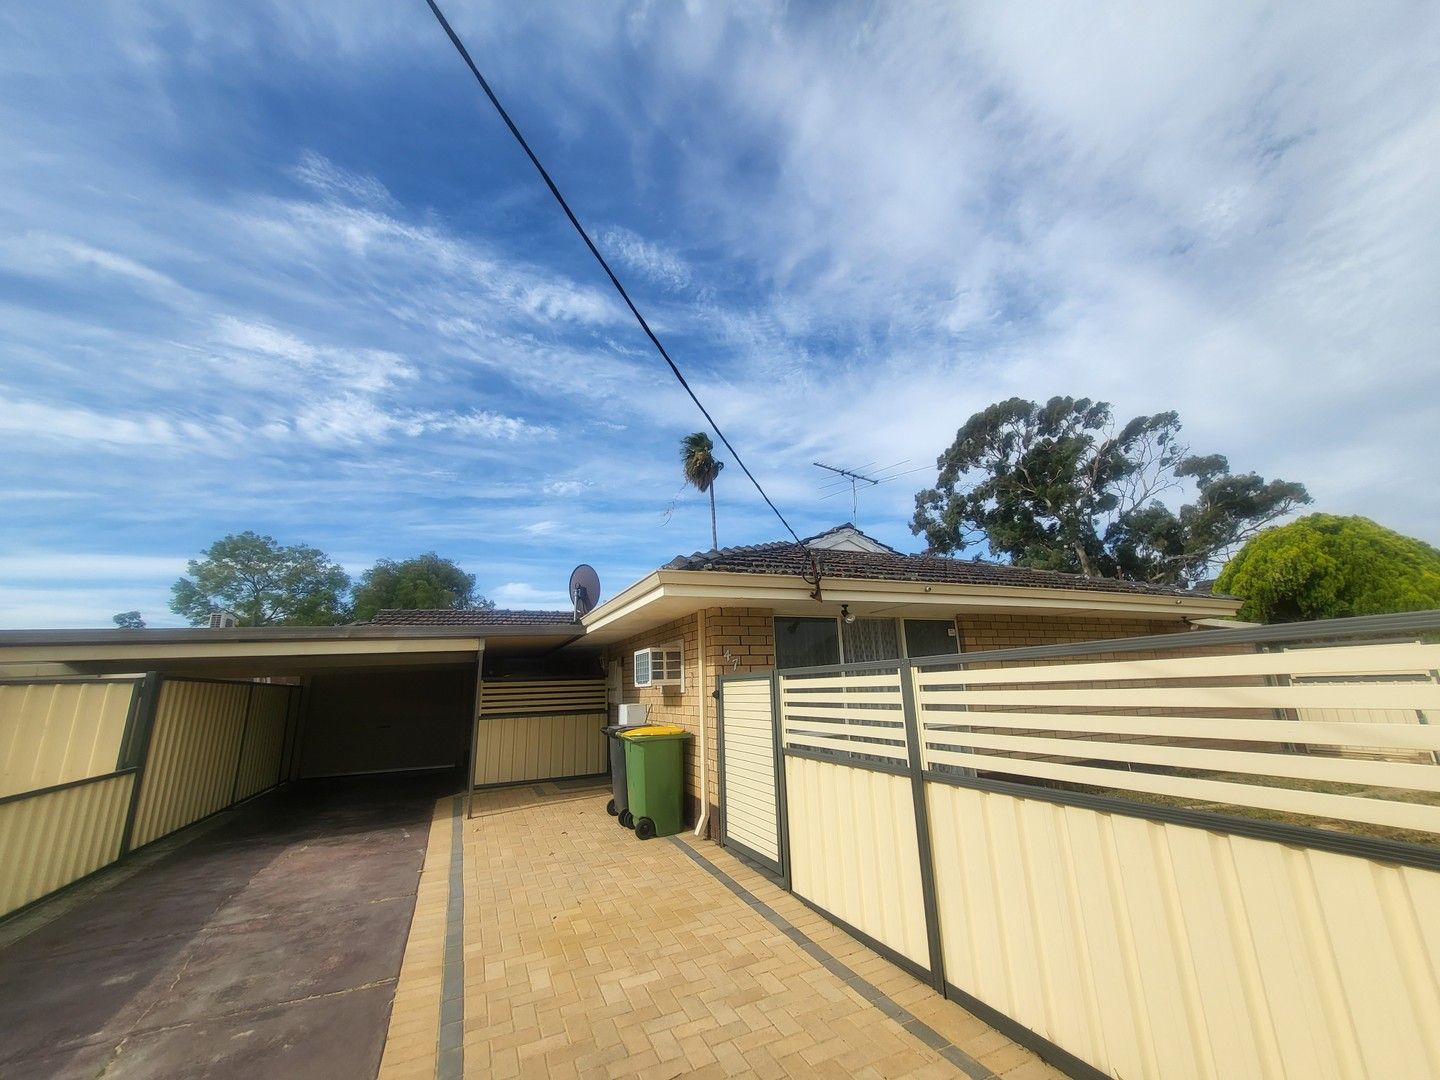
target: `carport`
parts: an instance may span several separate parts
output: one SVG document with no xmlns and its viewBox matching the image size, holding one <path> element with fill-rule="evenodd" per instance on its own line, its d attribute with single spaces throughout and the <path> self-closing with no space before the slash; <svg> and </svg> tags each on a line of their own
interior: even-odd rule
<svg viewBox="0 0 1440 1080">
<path fill-rule="evenodd" d="M 326 1075 L 364 1075 L 378 1060 L 437 799 L 472 788 L 603 770 L 604 685 L 592 656 L 566 648 L 581 632 L 566 615 L 514 620 L 474 612 L 467 625 L 0 632 L 0 948 L 0 1075 Z"/>
<path fill-rule="evenodd" d="M 461 625 L 0 632 L 0 859 L 19 869 L 0 889 L 1 917 L 180 829 L 287 782 L 428 773 L 449 790 L 603 772 L 605 688 L 593 656 L 569 646 L 582 632 L 567 613 L 456 612 Z"/>
</svg>

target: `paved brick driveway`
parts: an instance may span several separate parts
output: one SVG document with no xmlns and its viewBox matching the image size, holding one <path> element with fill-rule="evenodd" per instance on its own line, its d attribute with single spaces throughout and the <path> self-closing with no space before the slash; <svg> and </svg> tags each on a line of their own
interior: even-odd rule
<svg viewBox="0 0 1440 1080">
<path fill-rule="evenodd" d="M 438 803 L 381 1070 L 381 1080 L 469 1076 L 732 1076 L 736 1075 L 963 1076 L 1037 1080 L 1061 1074 L 841 931 L 716 845 L 688 839 L 639 842 L 605 814 L 603 789 L 538 785 L 477 795 L 473 820 L 456 817 L 452 799 Z"/>
</svg>

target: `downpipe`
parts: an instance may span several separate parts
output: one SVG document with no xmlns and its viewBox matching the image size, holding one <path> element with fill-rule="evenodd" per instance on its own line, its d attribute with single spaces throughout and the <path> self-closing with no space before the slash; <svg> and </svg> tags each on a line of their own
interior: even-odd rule
<svg viewBox="0 0 1440 1080">
<path fill-rule="evenodd" d="M 704 838 L 708 824 L 710 806 L 709 797 L 709 767 L 707 717 L 708 683 L 706 668 L 705 635 L 705 610 L 697 611 L 697 649 L 699 744 L 700 782 L 700 796 L 701 808 L 693 835 L 697 838 Z"/>
</svg>

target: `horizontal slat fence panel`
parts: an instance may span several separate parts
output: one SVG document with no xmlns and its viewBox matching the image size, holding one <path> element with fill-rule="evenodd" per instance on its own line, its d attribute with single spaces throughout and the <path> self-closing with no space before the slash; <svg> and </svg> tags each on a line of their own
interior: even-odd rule
<svg viewBox="0 0 1440 1080">
<path fill-rule="evenodd" d="M 1427 665 L 1440 664 L 1440 645 L 1408 643 L 1307 648 L 1251 655 L 1234 653 L 1092 662 L 1080 661 L 967 671 L 918 669 L 914 674 L 924 765 L 929 769 L 952 770 L 1196 801 L 1218 809 L 1236 808 L 1440 834 L 1440 729 L 1427 725 L 1428 716 L 1440 716 L 1440 687 Z M 1365 723 L 1378 713 L 1388 722 Z"/>
<path fill-rule="evenodd" d="M 235 792 L 236 801 L 250 798 L 275 786 L 280 782 L 281 762 L 293 688 L 285 685 L 255 685 L 245 726 L 243 748 Z"/>
<path fill-rule="evenodd" d="M 822 676 L 781 674 L 779 678 L 782 745 L 786 748 L 836 754 L 859 765 L 876 758 L 891 765 L 905 765 L 908 759 L 899 670 L 880 673 L 839 673 Z"/>
<path fill-rule="evenodd" d="M 229 806 L 232 800 L 239 752 L 252 684 L 242 683 L 166 679 L 162 682 L 134 826 L 132 846 L 138 847 Z"/>
<path fill-rule="evenodd" d="M 1075 681 L 1075 670 L 1084 670 L 1084 681 L 1124 681 L 1214 676 L 1217 660 L 1223 660 L 1225 674 L 1230 677 L 1276 675 L 1297 676 L 1320 675 L 1344 675 L 1359 671 L 1373 675 L 1388 674 L 1401 675 L 1440 668 L 1440 644 L 1384 644 L 1300 649 L 1281 652 L 1144 659 L 968 669 L 924 668 L 917 671 L 916 684 L 921 690 L 959 683 L 969 686 Z M 1203 640 L 1194 643 L 1198 649 L 1203 646 Z"/>
<path fill-rule="evenodd" d="M 134 778 L 133 772 L 126 772 L 0 803 L 0 897 L 0 917 L 114 862 L 119 856 Z"/>
<path fill-rule="evenodd" d="M 481 716 L 520 715 L 572 712 L 604 712 L 607 704 L 605 679 L 486 681 L 481 685 L 480 706 Z"/>
<path fill-rule="evenodd" d="M 0 683 L 0 797 L 114 772 L 138 680 L 128 679 L 89 679 L 71 682 L 47 681 Z"/>
<path fill-rule="evenodd" d="M 967 730 L 971 728 L 1044 729 L 1067 731 L 1242 742 L 1303 743 L 1311 745 L 1350 745 L 1360 741 L 1377 748 L 1387 748 L 1440 751 L 1440 726 L 1419 725 L 1411 712 L 1407 727 L 1393 720 L 1383 724 L 1302 719 L 1304 727 L 1297 727 L 1296 721 L 1192 716 L 1136 716 L 988 711 L 984 712 L 934 712 L 927 714 L 927 731 Z"/>
<path fill-rule="evenodd" d="M 1176 708 L 1189 709 L 1393 709 L 1440 711 L 1440 684 L 1414 682 L 1410 683 L 1356 683 L 1300 684 L 1285 686 L 1207 686 L 1070 688 L 1042 690 L 993 688 L 959 691 L 930 690 L 923 693 L 927 705 L 1008 706 L 1035 706 L 1132 709 Z M 1085 675 L 1077 669 L 1064 682 L 1080 681 Z"/>
<path fill-rule="evenodd" d="M 482 716 L 478 722 L 474 783 L 481 786 L 600 774 L 608 769 L 608 744 L 602 730 L 607 722 L 603 704 L 598 710 L 586 713 L 549 714 L 493 717 Z"/>
</svg>

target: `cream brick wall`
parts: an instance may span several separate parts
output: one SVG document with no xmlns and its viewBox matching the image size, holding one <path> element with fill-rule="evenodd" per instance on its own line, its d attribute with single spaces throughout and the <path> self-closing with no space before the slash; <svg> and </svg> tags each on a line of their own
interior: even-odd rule
<svg viewBox="0 0 1440 1080">
<path fill-rule="evenodd" d="M 1168 620 L 1122 619 L 1075 615 L 1053 616 L 1026 614 L 961 614 L 955 618 L 964 652 L 975 652 L 1004 648 L 1076 643 L 1086 641 L 1190 631 L 1190 626 L 1178 619 Z"/>
<path fill-rule="evenodd" d="M 622 702 L 650 705 L 649 722 L 681 725 L 694 736 L 686 748 L 686 818 L 692 824 L 699 818 L 701 774 L 698 740 L 700 736 L 700 699 L 707 694 L 706 714 L 711 822 L 715 822 L 718 793 L 715 764 L 717 757 L 715 692 L 719 674 L 771 670 L 774 666 L 773 621 L 769 608 L 718 607 L 705 610 L 706 687 L 699 684 L 699 617 L 692 615 L 660 626 L 610 647 L 604 658 L 622 660 Z M 685 688 L 637 688 L 634 684 L 633 654 L 639 650 L 678 641 L 683 644 Z"/>
</svg>

